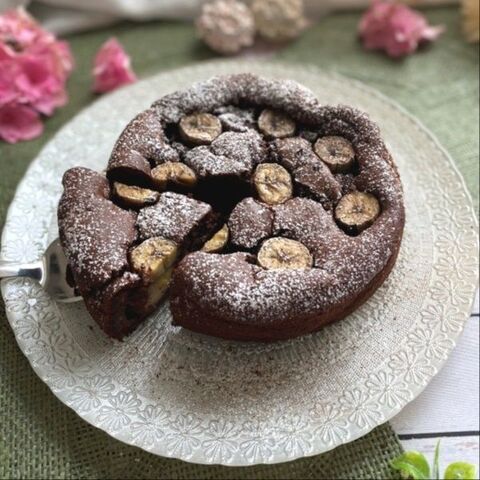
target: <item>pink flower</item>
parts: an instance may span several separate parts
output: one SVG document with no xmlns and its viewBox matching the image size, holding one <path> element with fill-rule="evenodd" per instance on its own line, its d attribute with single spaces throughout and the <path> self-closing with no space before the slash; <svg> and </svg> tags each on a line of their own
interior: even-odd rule
<svg viewBox="0 0 480 480">
<path fill-rule="evenodd" d="M 15 143 L 21 140 L 30 140 L 40 135 L 43 130 L 43 125 L 37 112 L 31 108 L 18 102 L 11 102 L 0 106 L 0 138 L 10 143 Z"/>
<path fill-rule="evenodd" d="M 130 59 L 121 45 L 115 38 L 111 38 L 103 44 L 95 56 L 93 72 L 94 80 L 93 90 L 98 93 L 102 93 L 111 91 L 123 85 L 135 82 L 137 78 L 130 66 Z"/>
<path fill-rule="evenodd" d="M 67 100 L 64 72 L 54 73 L 57 67 L 55 59 L 51 55 L 41 54 L 37 55 L 23 55 L 17 62 L 17 71 L 15 77 L 15 82 L 20 100 L 30 105 L 44 115 L 51 115 L 56 108 L 65 104 Z"/>
<path fill-rule="evenodd" d="M 364 45 L 368 49 L 375 49 L 384 50 L 390 57 L 400 57 L 414 52 L 421 43 L 435 40 L 444 30 L 444 26 L 430 26 L 422 15 L 405 5 L 388 1 L 374 0 L 371 6 L 362 17 L 359 26 L 359 33 Z"/>
<path fill-rule="evenodd" d="M 0 138 L 10 142 L 32 138 L 42 132 L 39 114 L 51 115 L 57 107 L 64 105 L 67 101 L 66 82 L 73 68 L 73 59 L 67 43 L 56 39 L 54 35 L 43 29 L 23 8 L 7 11 L 0 15 L 0 106 L 3 120 L 0 126 Z M 7 125 L 5 119 L 11 119 L 13 124 Z"/>
<path fill-rule="evenodd" d="M 22 8 L 11 10 L 9 10 L 3 13 L 0 17 L 0 42 L 7 44 L 14 51 L 18 51 L 23 50 L 33 44 L 40 36 L 52 35 L 41 29 L 37 22 Z"/>
<path fill-rule="evenodd" d="M 17 96 L 17 92 L 16 87 L 12 79 L 13 74 L 12 69 L 12 65 L 10 65 L 10 62 L 2 58 L 2 54 L 1 43 L 0 45 L 0 107 L 4 104 L 13 101 Z"/>
</svg>

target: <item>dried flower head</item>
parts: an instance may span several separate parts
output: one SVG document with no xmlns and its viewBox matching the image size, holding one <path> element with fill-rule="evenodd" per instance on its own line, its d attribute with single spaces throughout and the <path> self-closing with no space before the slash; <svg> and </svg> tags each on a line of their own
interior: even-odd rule
<svg viewBox="0 0 480 480">
<path fill-rule="evenodd" d="M 73 60 L 67 43 L 59 40 L 52 34 L 44 29 L 22 8 L 5 11 L 0 17 L 0 139 L 12 143 L 37 137 L 43 130 L 40 114 L 51 115 L 57 107 L 64 105 L 67 101 L 66 82 L 73 67 Z"/>
<path fill-rule="evenodd" d="M 375 0 L 363 16 L 359 25 L 359 33 L 364 45 L 368 49 L 384 50 L 390 57 L 401 57 L 414 52 L 421 43 L 435 40 L 445 29 L 441 26 L 430 26 L 423 15 L 403 4 L 387 1 Z"/>
<path fill-rule="evenodd" d="M 260 35 L 269 40 L 278 42 L 289 40 L 298 37 L 308 24 L 304 14 L 304 9 L 303 0 L 254 0 L 252 4 L 252 10 L 254 15 L 256 27 Z"/>
<path fill-rule="evenodd" d="M 95 56 L 93 71 L 94 81 L 93 90 L 98 93 L 102 93 L 111 91 L 123 85 L 129 84 L 136 81 L 136 77 L 130 66 L 130 59 L 121 44 L 115 38 L 111 38 L 102 45 Z"/>
<path fill-rule="evenodd" d="M 222 54 L 233 54 L 253 44 L 255 33 L 255 26 L 253 16 L 249 8 L 242 2 L 235 0 L 216 0 L 203 6 L 201 14 L 196 22 L 197 30 L 199 37 L 213 50 Z"/>
<path fill-rule="evenodd" d="M 480 23 L 479 19 L 480 13 L 480 4 L 478 0 L 462 0 L 463 29 L 464 33 L 466 37 L 469 42 L 479 42 L 480 38 Z"/>
</svg>

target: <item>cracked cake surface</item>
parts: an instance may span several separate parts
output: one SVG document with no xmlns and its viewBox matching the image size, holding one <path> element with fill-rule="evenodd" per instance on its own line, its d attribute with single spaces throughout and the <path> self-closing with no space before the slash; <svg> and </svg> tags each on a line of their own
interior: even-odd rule
<svg viewBox="0 0 480 480">
<path fill-rule="evenodd" d="M 248 73 L 213 78 L 193 85 L 190 89 L 166 95 L 129 123 L 116 142 L 105 175 L 78 166 L 64 173 L 64 191 L 58 210 L 60 237 L 77 287 L 93 317 L 108 335 L 120 339 L 130 332 L 168 295 L 174 323 L 197 332 L 230 339 L 268 341 L 285 339 L 312 332 L 347 315 L 371 296 L 392 270 L 400 247 L 404 224 L 403 194 L 399 174 L 376 126 L 366 114 L 348 106 L 322 106 L 307 88 L 288 80 L 269 80 Z"/>
</svg>

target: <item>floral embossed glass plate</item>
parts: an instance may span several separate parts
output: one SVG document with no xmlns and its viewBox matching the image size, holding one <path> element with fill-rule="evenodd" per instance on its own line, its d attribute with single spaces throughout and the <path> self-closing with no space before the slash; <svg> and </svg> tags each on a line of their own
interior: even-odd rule
<svg viewBox="0 0 480 480">
<path fill-rule="evenodd" d="M 169 308 L 165 305 L 122 343 L 109 340 L 90 319 L 83 304 L 56 304 L 33 282 L 22 279 L 6 280 L 1 284 L 8 317 L 19 345 L 42 380 L 66 404 L 87 421 L 120 440 L 158 454 L 194 462 L 239 465 L 280 462 L 320 453 L 359 437 L 395 415 L 425 387 L 449 356 L 469 314 L 476 284 L 477 246 L 475 214 L 461 177 L 445 151 L 418 122 L 382 96 L 357 82 L 309 68 L 271 64 L 214 62 L 163 73 L 101 99 L 66 125 L 36 158 L 24 178 L 10 208 L 2 240 L 2 257 L 10 261 L 27 261 L 39 257 L 50 240 L 56 236 L 55 211 L 61 191 L 61 176 L 66 169 L 78 164 L 102 171 L 114 142 L 124 126 L 139 111 L 164 94 L 215 74 L 249 71 L 276 78 L 292 78 L 311 88 L 323 103 L 348 103 L 367 111 L 379 125 L 398 166 L 404 186 L 407 217 L 404 238 L 396 266 L 385 283 L 366 304 L 344 320 L 312 335 L 286 342 L 265 345 L 235 343 L 195 334 L 170 326 Z"/>
</svg>

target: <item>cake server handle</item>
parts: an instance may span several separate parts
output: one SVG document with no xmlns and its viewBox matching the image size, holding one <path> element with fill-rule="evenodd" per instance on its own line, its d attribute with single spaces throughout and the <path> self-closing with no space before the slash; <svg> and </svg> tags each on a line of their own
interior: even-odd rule
<svg viewBox="0 0 480 480">
<path fill-rule="evenodd" d="M 56 238 L 48 247 L 41 259 L 33 262 L 23 263 L 16 263 L 4 261 L 0 261 L 0 279 L 19 277 L 30 278 L 38 282 L 43 289 L 53 298 L 57 301 L 67 303 L 78 301 L 82 299 L 67 279 L 68 263 L 60 243 Z"/>
<path fill-rule="evenodd" d="M 27 277 L 35 280 L 44 286 L 45 280 L 45 273 L 44 262 L 41 260 L 36 262 L 24 263 L 17 263 L 5 261 L 0 261 L 0 279 L 10 278 L 15 277 Z"/>
</svg>

